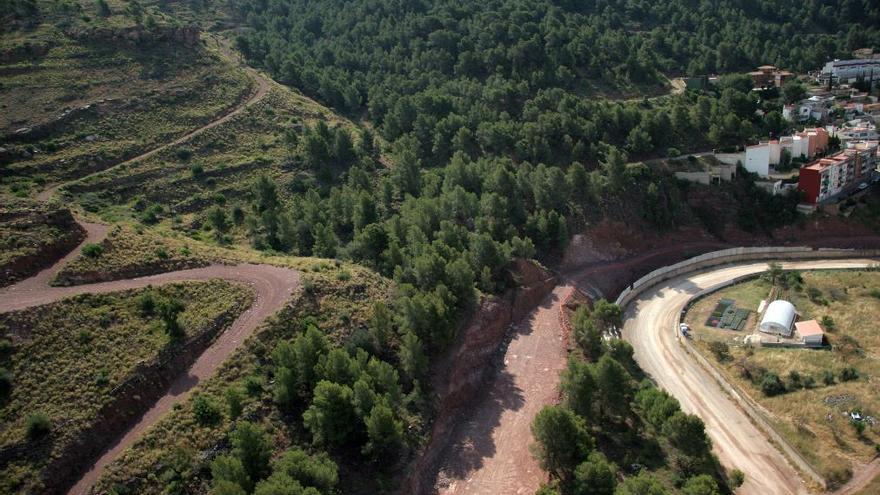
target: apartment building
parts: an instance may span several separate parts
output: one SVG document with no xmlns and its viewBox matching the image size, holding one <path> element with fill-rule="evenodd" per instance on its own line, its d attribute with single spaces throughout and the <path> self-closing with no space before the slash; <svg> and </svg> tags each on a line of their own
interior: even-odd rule
<svg viewBox="0 0 880 495">
<path fill-rule="evenodd" d="M 804 193 L 805 201 L 810 204 L 817 204 L 830 199 L 853 187 L 867 178 L 877 165 L 877 157 L 878 141 L 860 143 L 828 157 L 821 158 L 800 169 L 799 174 L 798 189 Z"/>
<path fill-rule="evenodd" d="M 852 59 L 850 60 L 836 60 L 826 63 L 817 79 L 822 84 L 827 83 L 829 78 L 835 83 L 850 83 L 854 82 L 859 78 L 868 79 L 872 77 L 880 77 L 880 59 Z"/>
</svg>

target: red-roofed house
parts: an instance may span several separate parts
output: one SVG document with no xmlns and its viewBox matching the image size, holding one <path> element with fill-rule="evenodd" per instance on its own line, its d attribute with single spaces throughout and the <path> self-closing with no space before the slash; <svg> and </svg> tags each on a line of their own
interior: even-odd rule
<svg viewBox="0 0 880 495">
<path fill-rule="evenodd" d="M 806 346 L 822 346 L 824 342 L 824 331 L 816 320 L 809 320 L 805 321 L 800 321 L 795 323 L 795 328 L 798 335 Z"/>
</svg>

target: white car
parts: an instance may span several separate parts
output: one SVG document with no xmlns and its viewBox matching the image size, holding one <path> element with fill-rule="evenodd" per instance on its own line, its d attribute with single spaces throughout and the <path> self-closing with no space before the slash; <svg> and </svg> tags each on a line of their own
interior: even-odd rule
<svg viewBox="0 0 880 495">
<path fill-rule="evenodd" d="M 690 329 L 687 323 L 681 323 L 679 326 L 680 331 L 683 333 L 687 333 Z"/>
</svg>

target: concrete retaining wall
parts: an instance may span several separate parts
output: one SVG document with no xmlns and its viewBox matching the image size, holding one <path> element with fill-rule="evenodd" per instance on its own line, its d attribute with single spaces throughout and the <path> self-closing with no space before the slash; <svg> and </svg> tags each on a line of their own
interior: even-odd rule
<svg viewBox="0 0 880 495">
<path fill-rule="evenodd" d="M 869 249 L 865 250 L 826 248 L 796 247 L 741 247 L 706 253 L 684 261 L 655 270 L 640 278 L 623 290 L 615 302 L 622 307 L 628 304 L 643 291 L 661 282 L 706 268 L 747 261 L 776 260 L 794 260 L 869 257 L 880 257 L 880 249 Z"/>
<path fill-rule="evenodd" d="M 679 276 L 722 265 L 752 261 L 769 261 L 776 260 L 787 261 L 817 259 L 870 258 L 880 257 L 880 249 L 848 249 L 797 247 L 758 247 L 754 248 L 733 248 L 704 254 L 651 272 L 636 281 L 619 295 L 615 302 L 623 308 L 644 291 L 662 282 Z M 725 379 L 722 373 L 694 348 L 690 340 L 682 337 L 678 327 L 680 317 L 672 329 L 681 344 L 714 379 L 725 392 L 738 403 L 750 418 L 786 455 L 799 469 L 824 488 L 826 484 L 824 479 L 816 471 L 775 429 L 761 406 L 745 393 Z M 736 277 L 722 283 L 698 292 L 685 303 L 684 308 L 688 308 L 695 301 L 713 292 L 756 276 L 756 273 Z"/>
</svg>

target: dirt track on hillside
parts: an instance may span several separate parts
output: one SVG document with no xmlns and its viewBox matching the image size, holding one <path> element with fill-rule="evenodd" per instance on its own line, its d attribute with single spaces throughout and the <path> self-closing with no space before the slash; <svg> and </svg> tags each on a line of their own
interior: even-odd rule
<svg viewBox="0 0 880 495">
<path fill-rule="evenodd" d="M 139 155 L 78 179 L 81 180 L 92 175 L 96 175 L 120 167 L 143 161 L 167 149 L 184 143 L 196 136 L 225 123 L 242 113 L 246 109 L 261 100 L 268 93 L 272 83 L 257 71 L 249 67 L 238 64 L 245 71 L 254 83 L 251 93 L 244 101 L 214 120 L 181 136 L 174 140 L 155 147 Z M 70 182 L 55 184 L 40 192 L 36 196 L 37 200 L 45 201 L 50 200 L 56 191 Z M 237 62 L 228 50 L 221 46 L 217 51 L 232 64 Z"/>
<path fill-rule="evenodd" d="M 252 334 L 264 320 L 282 308 L 299 284 L 299 273 L 289 269 L 266 265 L 244 264 L 235 266 L 221 265 L 171 272 L 132 279 L 69 287 L 49 287 L 48 282 L 61 267 L 80 252 L 79 246 L 51 267 L 24 281 L 0 290 L 0 312 L 7 312 L 44 304 L 83 293 L 105 293 L 182 281 L 222 279 L 245 284 L 254 290 L 254 300 L 250 308 L 241 314 L 226 331 L 219 336 L 204 353 L 199 356 L 186 373 L 178 378 L 169 389 L 114 445 L 110 446 L 68 493 L 77 495 L 85 494 L 99 477 L 103 469 L 162 417 L 195 386 L 214 372 L 248 336 Z M 99 242 L 107 232 L 107 225 L 82 223 L 88 234 L 84 242 Z"/>
</svg>

